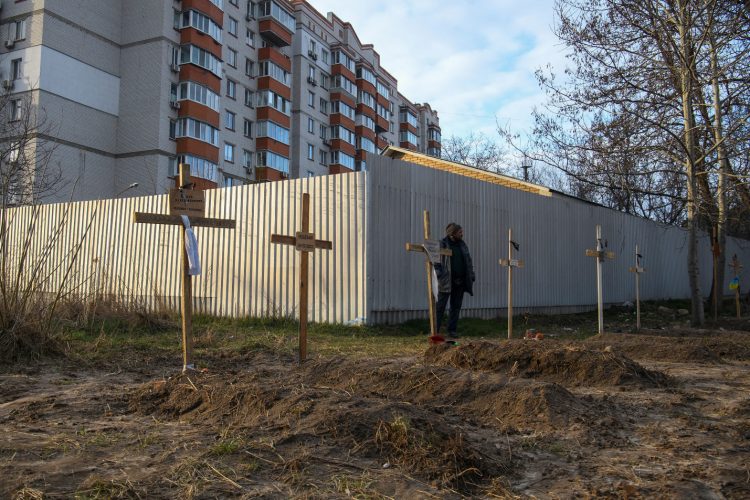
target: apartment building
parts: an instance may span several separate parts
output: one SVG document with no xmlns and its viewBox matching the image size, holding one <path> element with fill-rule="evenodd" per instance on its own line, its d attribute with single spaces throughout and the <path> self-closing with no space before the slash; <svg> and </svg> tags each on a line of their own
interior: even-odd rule
<svg viewBox="0 0 750 500">
<path fill-rule="evenodd" d="M 54 146 L 49 160 L 61 170 L 66 187 L 48 201 L 162 193 L 173 186 L 177 163 L 189 163 L 198 188 L 210 188 L 367 169 L 367 158 L 391 144 L 440 156 L 440 129 L 437 113 L 427 104 L 414 104 L 399 92 L 396 78 L 380 65 L 380 57 L 372 45 L 362 44 L 352 26 L 331 13 L 324 17 L 306 0 L 76 0 L 20 0 L 0 6 L 0 78 L 11 99 L 27 99 L 47 121 L 37 140 Z"/>
</svg>

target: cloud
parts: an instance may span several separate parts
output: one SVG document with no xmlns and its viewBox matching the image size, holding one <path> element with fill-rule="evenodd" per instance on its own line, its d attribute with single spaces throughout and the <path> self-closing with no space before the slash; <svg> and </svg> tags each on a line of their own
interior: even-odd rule
<svg viewBox="0 0 750 500">
<path fill-rule="evenodd" d="M 553 23 L 553 0 L 468 0 L 449 2 L 436 2 L 432 0 L 408 0 L 385 2 L 353 2 L 349 0 L 308 0 L 322 13 L 333 12 L 340 18 L 351 23 L 363 43 L 372 43 L 381 57 L 381 64 L 398 79 L 399 91 L 414 102 L 429 102 L 439 113 L 444 136 L 465 135 L 474 130 L 493 135 L 496 129 L 496 118 L 502 124 L 510 123 L 516 130 L 528 130 L 531 125 L 531 110 L 545 99 L 534 78 L 534 71 L 550 62 L 559 67 L 562 60 L 561 50 L 551 30 Z"/>
</svg>

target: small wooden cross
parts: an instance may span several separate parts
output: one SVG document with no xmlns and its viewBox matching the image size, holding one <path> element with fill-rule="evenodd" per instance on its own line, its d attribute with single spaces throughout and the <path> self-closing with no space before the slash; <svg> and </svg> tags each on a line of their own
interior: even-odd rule
<svg viewBox="0 0 750 500">
<path fill-rule="evenodd" d="M 738 258 L 736 253 L 734 254 L 730 266 L 733 270 L 734 274 L 734 277 L 738 279 L 742 271 L 743 267 Z M 736 314 L 738 319 L 741 318 L 740 292 L 739 285 L 735 288 L 735 292 Z"/>
<path fill-rule="evenodd" d="M 440 241 L 430 240 L 430 216 L 429 211 L 423 210 L 424 217 L 423 221 L 424 229 L 424 243 L 406 243 L 406 251 L 420 252 L 424 253 L 426 258 L 425 264 L 427 281 L 430 327 L 431 337 L 435 340 L 438 336 L 436 329 L 436 315 L 435 298 L 433 289 L 432 278 L 434 265 L 440 263 L 441 255 L 448 256 L 452 256 L 452 251 L 447 249 L 440 249 Z"/>
<path fill-rule="evenodd" d="M 615 253 L 610 251 L 605 251 L 606 244 L 603 242 L 601 234 L 601 225 L 596 225 L 596 239 L 597 243 L 596 250 L 586 249 L 586 256 L 596 258 L 597 266 L 597 287 L 598 309 L 598 330 L 599 334 L 603 334 L 604 330 L 603 313 L 603 299 L 602 276 L 602 262 L 606 259 L 615 259 Z"/>
<path fill-rule="evenodd" d="M 641 262 L 642 256 L 639 252 L 638 245 L 636 245 L 635 250 L 635 266 L 629 268 L 629 272 L 635 273 L 636 301 L 636 311 L 637 315 L 636 322 L 636 329 L 639 330 L 641 325 L 640 321 L 641 317 L 640 312 L 640 306 L 639 283 L 639 275 L 645 272 L 645 269 L 641 266 Z"/>
<path fill-rule="evenodd" d="M 308 193 L 303 193 L 302 198 L 302 223 L 301 231 L 296 232 L 295 237 L 275 234 L 271 234 L 271 243 L 294 246 L 296 250 L 301 253 L 299 292 L 300 297 L 299 312 L 300 319 L 299 334 L 299 364 L 306 360 L 307 352 L 307 330 L 309 262 L 308 255 L 316 249 L 332 250 L 332 241 L 316 240 L 310 229 L 309 216 L 309 206 L 310 198 Z"/>
<path fill-rule="evenodd" d="M 500 265 L 508 268 L 508 339 L 512 338 L 513 317 L 512 284 L 512 273 L 513 267 L 523 268 L 525 263 L 521 260 L 513 259 L 513 248 L 518 249 L 518 245 L 512 240 L 512 229 L 509 228 L 508 233 L 508 259 L 500 259 Z"/>
<path fill-rule="evenodd" d="M 181 228 L 180 232 L 182 268 L 182 292 L 181 301 L 183 348 L 183 372 L 189 369 L 195 369 L 192 359 L 192 277 L 189 273 L 189 265 L 185 241 L 186 230 L 183 224 L 182 215 L 188 216 L 191 227 L 201 227 L 235 229 L 236 223 L 234 219 L 220 219 L 204 217 L 205 207 L 203 192 L 191 190 L 192 184 L 190 174 L 190 166 L 186 164 L 179 164 L 179 187 L 170 190 L 170 215 L 134 212 L 134 223 L 177 225 Z"/>
</svg>

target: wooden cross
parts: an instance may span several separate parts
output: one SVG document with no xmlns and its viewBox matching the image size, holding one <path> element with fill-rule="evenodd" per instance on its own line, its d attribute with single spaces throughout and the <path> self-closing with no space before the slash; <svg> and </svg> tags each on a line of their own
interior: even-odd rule
<svg viewBox="0 0 750 500">
<path fill-rule="evenodd" d="M 316 240 L 314 234 L 310 232 L 309 213 L 310 196 L 306 192 L 302 196 L 302 218 L 301 231 L 296 232 L 295 237 L 275 234 L 271 234 L 271 242 L 277 244 L 292 245 L 301 255 L 299 289 L 300 302 L 299 307 L 300 324 L 299 329 L 299 364 L 306 360 L 307 352 L 307 328 L 308 302 L 309 254 L 316 249 L 332 250 L 332 241 Z"/>
<path fill-rule="evenodd" d="M 603 299 L 602 276 L 602 262 L 606 259 L 614 259 L 615 255 L 614 252 L 603 250 L 607 246 L 602 242 L 601 231 L 601 225 L 596 225 L 596 239 L 597 243 L 596 250 L 586 249 L 586 256 L 596 258 L 597 266 L 597 287 L 598 309 L 598 330 L 599 334 L 603 334 L 604 330 L 603 313 Z"/>
<path fill-rule="evenodd" d="M 640 330 L 641 323 L 640 306 L 639 283 L 639 278 L 640 274 L 644 273 L 645 269 L 641 265 L 641 260 L 642 256 L 639 252 L 638 245 L 636 245 L 635 250 L 635 266 L 629 268 L 629 272 L 635 273 L 636 301 L 636 311 L 637 315 L 636 322 L 636 329 Z"/>
<path fill-rule="evenodd" d="M 524 261 L 514 259 L 512 254 L 514 246 L 518 249 L 518 245 L 512 241 L 512 229 L 509 228 L 508 233 L 508 259 L 500 259 L 499 264 L 508 268 L 508 339 L 512 338 L 513 313 L 512 300 L 512 273 L 513 267 L 524 268 Z"/>
<path fill-rule="evenodd" d="M 425 265 L 427 278 L 428 300 L 428 305 L 431 337 L 435 338 L 439 335 L 436 329 L 436 310 L 432 279 L 434 264 L 440 264 L 440 255 L 451 256 L 453 251 L 446 249 L 440 249 L 440 241 L 430 240 L 430 216 L 429 211 L 423 210 L 424 217 L 423 221 L 424 229 L 424 243 L 406 243 L 406 251 L 420 252 L 424 253 L 426 257 Z"/>
<path fill-rule="evenodd" d="M 733 269 L 735 278 L 739 278 L 741 271 L 743 267 L 738 258 L 736 253 L 734 254 L 730 266 Z M 740 292 L 739 285 L 735 288 L 735 292 L 736 314 L 738 319 L 741 318 Z"/>
<path fill-rule="evenodd" d="M 201 227 L 235 229 L 236 224 L 234 219 L 220 219 L 204 217 L 205 209 L 203 191 L 188 190 L 192 185 L 190 174 L 190 166 L 186 164 L 179 164 L 179 187 L 174 189 L 170 190 L 170 198 L 169 215 L 134 212 L 134 223 L 177 225 L 181 228 L 180 232 L 182 271 L 182 291 L 181 302 L 182 324 L 183 372 L 195 368 L 192 359 L 192 278 L 189 273 L 189 264 L 185 242 L 186 230 L 183 224 L 182 215 L 188 215 L 191 227 Z"/>
</svg>

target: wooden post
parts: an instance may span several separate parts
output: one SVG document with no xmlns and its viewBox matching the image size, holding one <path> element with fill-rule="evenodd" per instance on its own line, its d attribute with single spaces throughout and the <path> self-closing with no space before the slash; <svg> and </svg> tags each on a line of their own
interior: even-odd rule
<svg viewBox="0 0 750 500">
<path fill-rule="evenodd" d="M 738 259 L 737 254 L 734 254 L 730 266 L 734 270 L 735 279 L 739 280 L 739 277 L 743 268 L 741 264 Z M 735 291 L 736 315 L 739 320 L 741 317 L 740 289 L 738 282 Z"/>
<path fill-rule="evenodd" d="M 430 240 L 430 216 L 429 211 L 424 210 L 423 215 L 423 227 L 424 241 L 422 244 L 406 243 L 406 251 L 423 252 L 426 256 L 425 266 L 427 278 L 428 302 L 428 306 L 431 337 L 437 337 L 438 333 L 436 327 L 437 323 L 436 312 L 436 307 L 432 279 L 433 266 L 440 262 L 440 255 L 451 256 L 453 251 L 440 248 L 440 242 L 436 241 Z"/>
<path fill-rule="evenodd" d="M 507 335 L 509 340 L 512 338 L 513 326 L 513 287 L 512 282 L 513 267 L 523 268 L 524 264 L 523 261 L 513 259 L 513 247 L 515 244 L 512 240 L 512 229 L 508 228 L 508 259 L 500 259 L 500 265 L 508 268 L 508 330 Z"/>
<path fill-rule="evenodd" d="M 300 323 L 299 332 L 299 363 L 305 362 L 307 355 L 307 331 L 308 309 L 309 254 L 316 249 L 332 250 L 332 242 L 323 240 L 316 240 L 309 227 L 309 209 L 310 197 L 308 193 L 303 193 L 301 208 L 302 214 L 301 229 L 294 237 L 274 234 L 271 235 L 271 242 L 275 244 L 291 245 L 301 254 L 299 288 L 300 301 L 299 308 Z"/>
<path fill-rule="evenodd" d="M 192 278 L 189 274 L 189 265 L 185 241 L 186 230 L 183 224 L 182 215 L 188 216 L 191 227 L 201 227 L 234 229 L 236 224 L 234 219 L 216 219 L 203 217 L 205 210 L 204 195 L 203 191 L 193 191 L 190 174 L 190 166 L 186 164 L 179 164 L 179 187 L 170 191 L 170 215 L 134 212 L 134 223 L 173 225 L 180 225 L 180 243 L 182 275 L 181 283 L 182 295 L 181 294 L 183 372 L 194 368 L 192 350 L 193 345 L 192 324 Z"/>
<path fill-rule="evenodd" d="M 640 301 L 639 286 L 639 278 L 640 274 L 645 272 L 645 269 L 641 265 L 641 259 L 642 257 L 639 252 L 638 245 L 636 245 L 635 250 L 635 266 L 630 268 L 629 271 L 635 273 L 636 301 L 636 314 L 637 312 L 636 330 L 640 330 L 641 326 Z"/>
<path fill-rule="evenodd" d="M 602 274 L 602 262 L 606 259 L 614 259 L 615 255 L 614 252 L 604 251 L 605 246 L 602 239 L 601 232 L 601 225 L 596 225 L 596 239 L 597 241 L 596 250 L 587 249 L 586 254 L 587 256 L 596 258 L 597 268 L 597 290 L 598 312 L 598 333 L 602 335 L 604 331 L 603 312 L 603 297 Z"/>
</svg>

